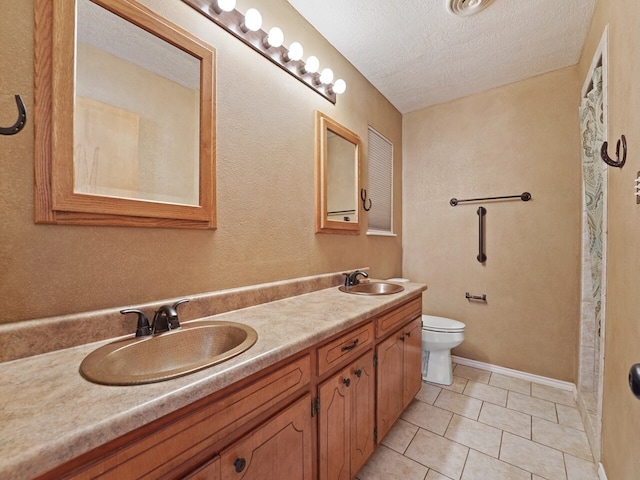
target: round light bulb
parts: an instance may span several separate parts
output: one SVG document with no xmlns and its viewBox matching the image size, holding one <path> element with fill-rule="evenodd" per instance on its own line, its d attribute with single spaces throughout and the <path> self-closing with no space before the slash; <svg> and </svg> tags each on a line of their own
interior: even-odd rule
<svg viewBox="0 0 640 480">
<path fill-rule="evenodd" d="M 284 33 L 279 27 L 274 27 L 270 29 L 266 38 L 268 43 L 272 47 L 278 47 L 282 46 L 284 39 Z"/>
<path fill-rule="evenodd" d="M 236 0 L 217 0 L 217 4 L 219 8 L 221 11 L 230 12 L 234 10 L 236 6 Z"/>
<path fill-rule="evenodd" d="M 319 60 L 317 57 L 313 56 L 309 56 L 305 63 L 304 70 L 309 73 L 315 73 L 318 71 L 319 67 Z"/>
<path fill-rule="evenodd" d="M 337 79 L 334 84 L 332 88 L 333 92 L 337 94 L 343 94 L 346 90 L 346 83 L 345 81 L 341 79 Z"/>
<path fill-rule="evenodd" d="M 244 24 L 247 30 L 253 31 L 257 31 L 261 29 L 262 23 L 262 17 L 259 11 L 255 8 L 251 8 L 247 10 L 245 15 Z"/>
<path fill-rule="evenodd" d="M 290 45 L 288 53 L 288 58 L 291 60 L 298 61 L 302 58 L 303 54 L 303 48 L 301 44 L 297 42 L 294 42 Z"/>
<path fill-rule="evenodd" d="M 323 69 L 320 75 L 320 82 L 326 84 L 330 84 L 333 80 L 333 72 L 330 68 L 326 68 L 324 69 Z"/>
</svg>

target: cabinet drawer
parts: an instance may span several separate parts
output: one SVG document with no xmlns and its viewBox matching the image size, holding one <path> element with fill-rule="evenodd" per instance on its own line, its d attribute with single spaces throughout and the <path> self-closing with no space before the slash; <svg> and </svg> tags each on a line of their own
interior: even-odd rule
<svg viewBox="0 0 640 480">
<path fill-rule="evenodd" d="M 74 472 L 67 478 L 82 479 L 109 478 L 158 478 L 180 469 L 182 465 L 223 441 L 224 437 L 235 432 L 267 410 L 309 384 L 311 374 L 310 355 L 306 355 L 269 374 L 257 379 L 246 387 L 240 389 L 183 416 L 176 412 L 176 420 L 160 427 L 152 433 L 139 437 L 123 448 L 115 448 L 92 464 Z"/>
<path fill-rule="evenodd" d="M 383 337 L 411 319 L 421 315 L 422 309 L 422 297 L 416 297 L 416 298 L 389 311 L 383 314 L 377 318 L 377 329 L 376 338 Z"/>
<path fill-rule="evenodd" d="M 373 323 L 370 322 L 365 325 L 349 332 L 326 344 L 318 348 L 317 352 L 318 356 L 318 372 L 320 376 L 334 367 L 338 367 L 347 361 L 358 356 L 372 345 L 373 341 Z"/>
</svg>

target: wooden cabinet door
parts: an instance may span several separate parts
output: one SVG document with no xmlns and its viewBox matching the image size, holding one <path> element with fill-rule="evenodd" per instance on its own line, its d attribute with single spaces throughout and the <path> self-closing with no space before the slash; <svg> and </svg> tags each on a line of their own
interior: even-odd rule
<svg viewBox="0 0 640 480">
<path fill-rule="evenodd" d="M 350 387 L 352 400 L 351 441 L 351 478 L 357 473 L 374 451 L 375 445 L 374 438 L 375 416 L 375 371 L 373 365 L 373 352 L 371 351 L 356 361 L 350 368 L 352 382 Z"/>
<path fill-rule="evenodd" d="M 376 350 L 378 359 L 377 376 L 377 404 L 376 413 L 378 433 L 377 442 L 380 443 L 383 438 L 400 415 L 403 409 L 403 374 L 404 348 L 404 335 L 401 328 L 377 346 Z"/>
<path fill-rule="evenodd" d="M 307 394 L 295 403 L 222 452 L 221 457 L 221 480 L 276 480 L 289 479 L 312 480 L 313 460 L 311 409 L 311 396 Z"/>
<path fill-rule="evenodd" d="M 351 409 L 351 397 L 349 388 L 351 384 L 350 372 L 348 368 L 331 377 L 319 386 L 319 400 L 320 406 L 318 416 L 319 480 L 350 480 L 350 439 Z"/>
<path fill-rule="evenodd" d="M 417 318 L 403 328 L 405 338 L 404 346 L 403 379 L 403 409 L 407 407 L 421 388 L 422 339 L 422 323 L 421 318 Z"/>
<path fill-rule="evenodd" d="M 221 480 L 220 467 L 220 457 L 216 455 L 216 457 L 190 474 L 183 478 L 183 480 Z"/>
</svg>

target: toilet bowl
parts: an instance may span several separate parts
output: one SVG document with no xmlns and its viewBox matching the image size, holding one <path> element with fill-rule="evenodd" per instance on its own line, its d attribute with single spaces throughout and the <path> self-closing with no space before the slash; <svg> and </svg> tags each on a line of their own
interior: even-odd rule
<svg viewBox="0 0 640 480">
<path fill-rule="evenodd" d="M 422 379 L 429 382 L 446 385 L 452 385 L 453 379 L 451 357 L 451 349 L 461 344 L 464 339 L 464 334 L 465 324 L 461 322 L 448 318 L 429 315 L 422 315 L 423 328 L 422 329 Z"/>
</svg>

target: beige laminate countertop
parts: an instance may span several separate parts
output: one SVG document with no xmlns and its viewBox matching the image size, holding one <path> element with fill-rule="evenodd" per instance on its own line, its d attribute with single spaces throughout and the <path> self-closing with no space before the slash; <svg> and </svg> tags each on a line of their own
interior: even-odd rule
<svg viewBox="0 0 640 480">
<path fill-rule="evenodd" d="M 0 478 L 20 480 L 33 478 L 94 448 L 202 398 L 322 341 L 330 336 L 416 296 L 426 289 L 424 284 L 404 283 L 405 290 L 398 294 L 379 296 L 365 296 L 346 294 L 333 287 L 256 306 L 208 317 L 207 320 L 235 321 L 249 325 L 258 332 L 258 340 L 252 348 L 228 361 L 189 375 L 160 383 L 132 386 L 107 386 L 90 383 L 79 374 L 79 365 L 87 354 L 113 339 L 12 361 L 0 364 Z"/>
</svg>

